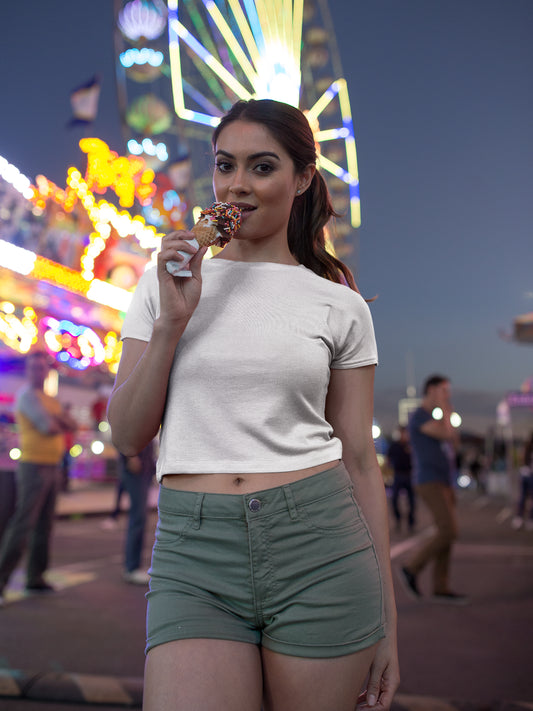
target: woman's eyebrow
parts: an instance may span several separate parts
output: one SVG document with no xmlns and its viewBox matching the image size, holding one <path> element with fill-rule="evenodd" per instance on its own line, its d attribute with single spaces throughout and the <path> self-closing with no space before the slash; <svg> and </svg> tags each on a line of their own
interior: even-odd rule
<svg viewBox="0 0 533 711">
<path fill-rule="evenodd" d="M 252 154 L 247 157 L 248 160 L 253 160 L 264 157 L 272 157 L 280 161 L 280 157 L 276 153 L 268 151 L 262 151 L 264 152 L 259 152 Z M 221 155 L 226 157 L 234 159 L 235 156 L 228 152 L 221 149 L 216 151 L 216 156 Z"/>
</svg>

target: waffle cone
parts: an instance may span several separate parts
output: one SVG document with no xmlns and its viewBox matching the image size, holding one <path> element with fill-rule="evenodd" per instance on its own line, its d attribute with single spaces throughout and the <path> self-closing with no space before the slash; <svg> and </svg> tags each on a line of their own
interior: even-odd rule
<svg viewBox="0 0 533 711">
<path fill-rule="evenodd" d="M 194 234 L 197 241 L 200 247 L 215 245 L 220 239 L 220 233 L 218 229 L 215 225 L 205 225 L 200 222 L 194 225 L 191 230 Z"/>
</svg>

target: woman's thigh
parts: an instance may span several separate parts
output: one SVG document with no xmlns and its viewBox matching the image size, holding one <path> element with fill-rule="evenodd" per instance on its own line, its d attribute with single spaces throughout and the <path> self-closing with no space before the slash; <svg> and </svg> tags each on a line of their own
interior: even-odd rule
<svg viewBox="0 0 533 711">
<path fill-rule="evenodd" d="M 152 648 L 147 655 L 145 670 L 143 711 L 260 711 L 262 692 L 261 658 L 259 648 L 255 645 L 240 642 L 212 639 L 185 639 L 169 642 Z"/>
<path fill-rule="evenodd" d="M 328 659 L 306 658 L 283 655 L 263 648 L 262 652 L 264 683 L 264 711 L 354 711 L 358 697 L 363 689 L 375 652 L 376 644 L 353 654 Z"/>
</svg>

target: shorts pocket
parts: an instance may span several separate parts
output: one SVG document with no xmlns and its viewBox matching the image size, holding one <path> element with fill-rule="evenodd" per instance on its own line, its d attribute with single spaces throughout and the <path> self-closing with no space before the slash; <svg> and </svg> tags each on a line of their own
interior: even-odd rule
<svg viewBox="0 0 533 711">
<path fill-rule="evenodd" d="M 361 515 L 352 493 L 352 487 L 348 486 L 344 489 L 333 493 L 318 500 L 304 504 L 297 505 L 297 510 L 300 520 L 308 527 L 324 535 L 337 535 L 341 533 L 362 531 L 366 529 L 366 525 Z"/>
<path fill-rule="evenodd" d="M 166 494 L 169 490 L 164 491 L 163 487 L 160 491 L 158 510 L 159 515 L 155 535 L 154 550 L 172 550 L 185 539 L 187 533 L 193 525 L 194 519 L 193 513 L 173 508 L 171 502 L 166 501 Z"/>
</svg>

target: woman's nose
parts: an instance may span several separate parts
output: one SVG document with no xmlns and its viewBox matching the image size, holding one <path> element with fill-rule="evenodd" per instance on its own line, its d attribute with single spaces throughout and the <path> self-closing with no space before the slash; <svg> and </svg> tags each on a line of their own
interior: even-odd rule
<svg viewBox="0 0 533 711">
<path fill-rule="evenodd" d="M 233 194 L 243 194 L 249 192 L 249 187 L 247 178 L 245 170 L 238 170 L 233 174 L 229 189 Z"/>
</svg>

